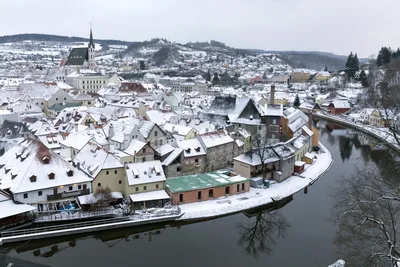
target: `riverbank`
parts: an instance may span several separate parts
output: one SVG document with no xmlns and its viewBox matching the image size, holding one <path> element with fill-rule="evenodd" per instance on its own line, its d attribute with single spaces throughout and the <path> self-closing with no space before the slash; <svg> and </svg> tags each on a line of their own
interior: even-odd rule
<svg viewBox="0 0 400 267">
<path fill-rule="evenodd" d="M 245 210 L 277 201 L 294 194 L 302 190 L 306 187 L 312 184 L 319 178 L 329 170 L 333 162 L 333 159 L 330 152 L 320 143 L 321 153 L 316 154 L 317 159 L 312 165 L 306 164 L 306 170 L 299 176 L 292 176 L 282 182 L 272 184 L 268 189 L 252 188 L 248 192 L 219 199 L 180 205 L 183 216 L 176 220 L 192 220 L 215 217 L 236 213 Z"/>
<path fill-rule="evenodd" d="M 397 143 L 397 142 L 393 136 L 388 130 L 387 128 L 378 128 L 353 122 L 353 121 L 338 117 L 339 116 L 328 115 L 320 113 L 314 113 L 313 116 L 323 119 L 341 124 L 357 129 L 378 139 L 382 141 L 393 149 L 400 153 L 400 147 Z"/>
</svg>

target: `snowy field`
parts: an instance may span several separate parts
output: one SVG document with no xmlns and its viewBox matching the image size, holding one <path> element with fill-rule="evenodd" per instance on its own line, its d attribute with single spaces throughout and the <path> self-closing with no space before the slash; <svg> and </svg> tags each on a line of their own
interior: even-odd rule
<svg viewBox="0 0 400 267">
<path fill-rule="evenodd" d="M 321 154 L 316 154 L 317 160 L 311 165 L 306 164 L 306 170 L 299 176 L 292 176 L 280 183 L 274 183 L 267 189 L 250 188 L 249 192 L 244 193 L 218 199 L 180 205 L 181 211 L 185 214 L 177 220 L 189 220 L 214 217 L 238 212 L 277 201 L 287 197 L 296 193 L 303 189 L 307 186 L 311 184 L 325 173 L 330 167 L 333 161 L 332 157 L 329 151 L 320 143 L 321 149 Z"/>
</svg>

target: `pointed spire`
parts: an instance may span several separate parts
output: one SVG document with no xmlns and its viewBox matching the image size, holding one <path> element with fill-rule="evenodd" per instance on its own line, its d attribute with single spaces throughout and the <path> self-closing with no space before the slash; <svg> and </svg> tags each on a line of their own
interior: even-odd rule
<svg viewBox="0 0 400 267">
<path fill-rule="evenodd" d="M 87 46 L 95 48 L 95 45 L 93 41 L 92 24 L 91 26 L 90 24 L 90 38 L 89 45 Z"/>
</svg>

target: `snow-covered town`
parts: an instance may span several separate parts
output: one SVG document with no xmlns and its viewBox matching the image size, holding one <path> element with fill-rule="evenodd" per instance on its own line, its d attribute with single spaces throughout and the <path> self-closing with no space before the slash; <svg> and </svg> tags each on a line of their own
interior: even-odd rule
<svg viewBox="0 0 400 267">
<path fill-rule="evenodd" d="M 291 107 L 297 96 L 303 99 L 313 99 L 316 107 L 327 101 L 328 94 L 319 94 L 322 88 L 340 79 L 340 75 L 332 78 L 331 73 L 289 68 L 274 54 L 265 54 L 236 57 L 218 51 L 207 53 L 179 46 L 180 59 L 168 61 L 162 69 L 149 65 L 142 77 L 128 79 L 126 74 L 140 72 L 141 61 L 135 61 L 131 56 L 119 57 L 122 47 L 109 46 L 109 50 L 103 51 L 93 38 L 93 33 L 91 28 L 89 42 L 78 46 L 57 44 L 50 42 L 28 42 L 1 45 L 0 97 L 1 103 L 0 151 L 1 228 L 14 227 L 31 220 L 46 222 L 69 220 L 76 218 L 132 215 L 141 210 L 159 212 L 165 205 L 180 206 L 180 220 L 205 218 L 232 213 L 275 201 L 291 195 L 309 185 L 328 169 L 332 160 L 329 153 L 318 140 L 318 131 L 312 123 L 313 109 L 305 102 L 298 108 Z M 177 68 L 195 73 L 207 69 L 205 76 L 171 77 L 163 74 Z M 146 47 L 141 49 L 141 56 L 145 57 L 147 52 Z M 127 68 L 126 61 L 140 69 Z M 215 82 L 231 80 L 229 85 Z M 166 41 L 160 39 L 150 47 Z"/>
<path fill-rule="evenodd" d="M 391 123 L 400 121 L 398 113 L 360 104 L 367 91 L 361 77 L 369 74 L 368 63 L 357 70 L 350 82 L 346 71 L 317 70 L 293 67 L 277 53 L 245 52 L 215 41 L 200 43 L 181 44 L 159 38 L 139 43 L 125 44 L 121 41 L 102 45 L 94 39 L 94 31 L 90 28 L 89 41 L 73 42 L 27 40 L 0 44 L 0 241 L 6 243 L 169 221 L 190 221 L 203 220 L 233 214 L 284 200 L 307 188 L 324 175 L 333 164 L 333 156 L 321 141 L 315 119 L 325 119 L 352 126 L 398 148 L 397 137 L 393 135 Z M 64 227 L 24 229 L 39 224 L 45 225 L 60 224 Z"/>
</svg>

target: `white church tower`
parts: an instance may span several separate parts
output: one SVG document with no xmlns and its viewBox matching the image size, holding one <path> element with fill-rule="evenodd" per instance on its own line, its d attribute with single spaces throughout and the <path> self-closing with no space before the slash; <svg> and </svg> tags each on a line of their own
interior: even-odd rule
<svg viewBox="0 0 400 267">
<path fill-rule="evenodd" d="M 88 46 L 88 59 L 89 69 L 94 69 L 96 68 L 95 53 L 95 45 L 93 41 L 92 27 L 91 29 L 90 27 L 90 40 Z"/>
</svg>

